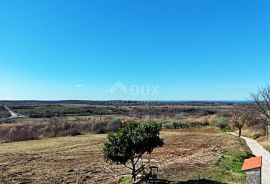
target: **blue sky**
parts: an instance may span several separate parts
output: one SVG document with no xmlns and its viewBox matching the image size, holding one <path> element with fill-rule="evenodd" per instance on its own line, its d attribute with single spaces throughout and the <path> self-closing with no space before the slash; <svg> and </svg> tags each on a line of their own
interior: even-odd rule
<svg viewBox="0 0 270 184">
<path fill-rule="evenodd" d="M 151 100 L 246 100 L 251 92 L 269 83 L 270 53 L 270 1 L 264 0 L 255 1 L 247 0 L 123 0 L 84 0 L 48 0 L 44 1 L 28 0 L 0 0 L 0 100 L 27 99 L 48 100 L 71 99 L 105 100 L 112 99 Z M 115 86 L 120 89 L 112 90 Z"/>
</svg>

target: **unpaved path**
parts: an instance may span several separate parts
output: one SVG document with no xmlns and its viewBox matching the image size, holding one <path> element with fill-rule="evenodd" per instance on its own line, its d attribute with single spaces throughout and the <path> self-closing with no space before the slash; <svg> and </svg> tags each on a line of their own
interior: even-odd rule
<svg viewBox="0 0 270 184">
<path fill-rule="evenodd" d="M 14 119 L 12 118 L 17 118 L 18 116 L 18 115 L 6 106 L 5 107 L 7 111 L 10 111 L 8 112 L 12 115 L 8 118 Z"/>
<path fill-rule="evenodd" d="M 262 156 L 263 160 L 262 165 L 262 184 L 270 184 L 270 153 L 263 148 L 256 140 L 250 138 L 244 137 L 240 137 L 244 139 L 254 155 L 257 156 Z"/>
<path fill-rule="evenodd" d="M 26 116 L 19 114 L 16 113 L 6 106 L 4 106 L 7 111 L 9 111 L 9 112 L 11 116 L 10 115 L 9 119 L 21 118 Z"/>
</svg>

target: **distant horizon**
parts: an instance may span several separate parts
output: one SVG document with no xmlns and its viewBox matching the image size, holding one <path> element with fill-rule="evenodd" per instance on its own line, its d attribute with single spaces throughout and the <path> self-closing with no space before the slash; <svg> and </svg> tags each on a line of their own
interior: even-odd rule
<svg viewBox="0 0 270 184">
<path fill-rule="evenodd" d="M 15 101 L 22 102 L 24 101 L 29 102 L 65 102 L 70 101 L 74 102 L 78 101 L 85 102 L 112 102 L 116 101 L 129 102 L 163 102 L 167 103 L 174 102 L 249 102 L 250 100 L 246 99 L 248 100 L 75 100 L 69 99 L 71 100 L 66 99 L 68 100 L 0 100 L 0 102 L 17 102 Z"/>
</svg>

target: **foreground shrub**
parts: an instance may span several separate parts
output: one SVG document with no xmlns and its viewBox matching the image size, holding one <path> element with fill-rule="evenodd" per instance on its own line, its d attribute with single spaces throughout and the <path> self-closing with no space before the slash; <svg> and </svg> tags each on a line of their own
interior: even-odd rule
<svg viewBox="0 0 270 184">
<path fill-rule="evenodd" d="M 142 159 L 142 155 L 146 153 L 151 154 L 155 148 L 163 146 L 164 142 L 160 137 L 160 131 L 161 127 L 157 123 L 143 122 L 141 123 L 130 123 L 121 128 L 115 133 L 110 133 L 107 137 L 108 141 L 105 143 L 103 148 L 104 158 L 107 161 L 113 162 L 117 164 L 122 164 L 131 170 L 132 174 L 132 178 L 135 182 L 138 174 L 138 169 L 143 169 L 144 165 L 139 166 L 141 162 L 138 162 Z M 131 166 L 127 165 L 131 162 Z"/>
</svg>

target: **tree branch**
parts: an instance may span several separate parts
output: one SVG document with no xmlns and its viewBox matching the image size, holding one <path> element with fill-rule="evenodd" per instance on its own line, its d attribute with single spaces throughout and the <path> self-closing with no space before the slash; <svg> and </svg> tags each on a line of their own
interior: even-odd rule
<svg viewBox="0 0 270 184">
<path fill-rule="evenodd" d="M 131 170 L 132 170 L 132 168 L 126 165 L 126 164 L 125 162 L 124 166 Z"/>
</svg>

